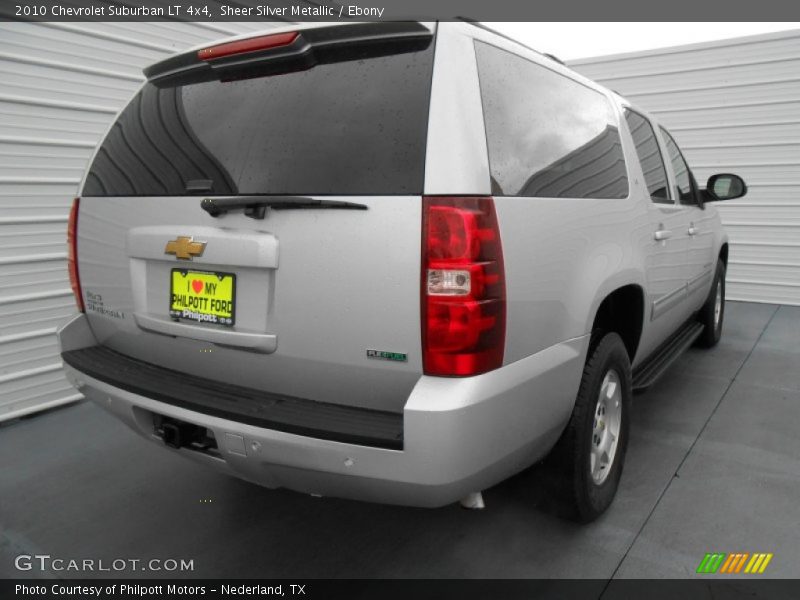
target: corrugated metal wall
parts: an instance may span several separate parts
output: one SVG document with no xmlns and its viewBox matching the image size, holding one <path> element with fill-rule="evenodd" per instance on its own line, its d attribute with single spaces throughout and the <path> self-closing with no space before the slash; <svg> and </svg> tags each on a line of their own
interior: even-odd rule
<svg viewBox="0 0 800 600">
<path fill-rule="evenodd" d="M 701 185 L 715 172 L 730 171 L 741 175 L 749 185 L 749 193 L 744 199 L 717 204 L 731 239 L 731 247 L 727 295 L 732 299 L 800 305 L 800 30 L 764 35 L 650 51 L 575 61 L 570 66 L 621 94 L 658 117 L 672 133 L 685 153 Z"/>
<path fill-rule="evenodd" d="M 65 229 L 69 208 L 89 157 L 117 111 L 128 101 L 142 81 L 141 69 L 148 64 L 189 46 L 234 34 L 268 28 L 269 24 L 243 23 L 0 23 L 0 421 L 81 398 L 64 378 L 54 332 L 58 324 L 75 311 L 65 266 Z"/>
</svg>

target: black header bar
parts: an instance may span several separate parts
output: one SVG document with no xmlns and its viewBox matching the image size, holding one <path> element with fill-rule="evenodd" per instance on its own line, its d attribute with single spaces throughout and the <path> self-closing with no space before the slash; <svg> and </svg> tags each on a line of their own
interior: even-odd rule
<svg viewBox="0 0 800 600">
<path fill-rule="evenodd" d="M 0 20 L 55 21 L 197 21 L 211 22 L 232 21 L 264 22 L 287 21 L 342 21 L 453 20 L 464 19 L 488 22 L 509 21 L 701 21 L 800 21 L 800 4 L 783 0 L 760 0 L 756 3 L 743 0 L 673 0 L 658 2 L 643 2 L 639 0 L 568 0 L 527 2 L 523 0 L 223 0 L 4 0 L 0 5 Z"/>
</svg>

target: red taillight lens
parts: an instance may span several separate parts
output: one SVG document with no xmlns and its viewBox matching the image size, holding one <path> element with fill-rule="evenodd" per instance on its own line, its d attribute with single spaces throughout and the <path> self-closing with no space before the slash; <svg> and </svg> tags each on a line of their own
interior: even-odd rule
<svg viewBox="0 0 800 600">
<path fill-rule="evenodd" d="M 198 59 L 205 61 L 227 56 L 286 46 L 292 44 L 298 36 L 298 32 L 288 32 L 239 40 L 218 45 L 203 49 L 197 52 Z"/>
<path fill-rule="evenodd" d="M 502 365 L 505 341 L 506 297 L 502 247 L 493 199 L 489 197 L 424 197 L 423 201 L 422 330 L 424 372 L 429 375 L 446 376 L 469 376 L 495 369 Z"/>
<path fill-rule="evenodd" d="M 67 232 L 67 257 L 68 271 L 70 283 L 79 311 L 85 312 L 85 310 L 78 270 L 77 259 L 77 225 L 80 199 L 75 197 L 69 216 Z"/>
</svg>

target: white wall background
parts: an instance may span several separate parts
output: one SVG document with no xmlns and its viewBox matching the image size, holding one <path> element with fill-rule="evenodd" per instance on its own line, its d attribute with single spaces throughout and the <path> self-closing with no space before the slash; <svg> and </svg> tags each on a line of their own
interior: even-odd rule
<svg viewBox="0 0 800 600">
<path fill-rule="evenodd" d="M 727 295 L 732 299 L 800 305 L 800 30 L 574 61 L 569 64 L 578 71 L 616 91 L 659 118 L 673 134 L 686 155 L 701 185 L 715 172 L 729 171 L 742 175 L 749 187 L 748 195 L 741 200 L 718 203 L 718 207 L 731 239 Z"/>
<path fill-rule="evenodd" d="M 234 34 L 268 28 L 269 24 L 243 23 L 0 23 L 0 421 L 81 398 L 63 377 L 55 335 L 56 326 L 76 310 L 65 267 L 65 231 L 69 209 L 90 155 L 110 122 L 142 82 L 142 67 L 190 46 Z"/>
</svg>

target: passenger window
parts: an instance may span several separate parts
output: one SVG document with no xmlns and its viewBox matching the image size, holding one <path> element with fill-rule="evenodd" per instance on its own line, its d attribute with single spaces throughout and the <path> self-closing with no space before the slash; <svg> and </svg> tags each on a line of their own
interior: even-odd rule
<svg viewBox="0 0 800 600">
<path fill-rule="evenodd" d="M 662 155 L 652 126 L 648 120 L 640 114 L 629 109 L 625 109 L 625 115 L 634 143 L 636 151 L 644 175 L 646 186 L 653 202 L 672 204 L 669 192 L 666 171 Z"/>
<path fill-rule="evenodd" d="M 496 195 L 538 197 L 597 198 L 625 198 L 628 194 L 627 174 L 615 115 L 610 101 L 602 94 L 578 82 L 516 55 L 485 43 L 475 41 L 489 157 L 492 193 Z"/>
<path fill-rule="evenodd" d="M 696 204 L 695 192 L 689 167 L 683 157 L 681 152 L 673 138 L 665 129 L 661 128 L 662 133 L 665 139 L 667 149 L 672 165 L 676 181 L 676 194 L 681 204 Z"/>
</svg>

